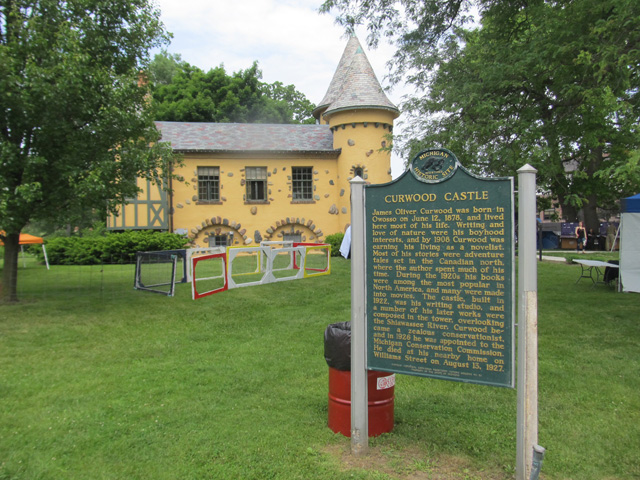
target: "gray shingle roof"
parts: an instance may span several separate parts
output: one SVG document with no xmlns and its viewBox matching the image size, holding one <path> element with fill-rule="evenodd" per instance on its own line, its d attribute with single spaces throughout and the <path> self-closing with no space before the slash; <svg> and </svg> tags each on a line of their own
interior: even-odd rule
<svg viewBox="0 0 640 480">
<path fill-rule="evenodd" d="M 341 110 L 356 108 L 380 108 L 394 111 L 399 114 L 398 108 L 388 99 L 379 82 L 357 37 L 351 36 L 342 56 L 328 90 L 323 99 L 314 111 L 314 115 L 318 117 L 321 113 L 331 113 Z"/>
<path fill-rule="evenodd" d="M 338 153 L 333 147 L 333 135 L 327 125 L 254 124 L 213 123 L 168 122 L 159 121 L 155 124 L 162 134 L 161 141 L 170 142 L 174 150 L 180 152 L 275 152 L 302 153 Z"/>
<path fill-rule="evenodd" d="M 343 53 L 327 91 L 321 102 L 319 103 L 314 111 L 314 116 L 319 111 L 324 109 L 330 105 L 338 96 L 341 90 L 343 82 L 348 70 L 349 70 L 352 58 L 356 51 L 360 46 L 359 42 L 356 37 L 351 37 Z"/>
</svg>

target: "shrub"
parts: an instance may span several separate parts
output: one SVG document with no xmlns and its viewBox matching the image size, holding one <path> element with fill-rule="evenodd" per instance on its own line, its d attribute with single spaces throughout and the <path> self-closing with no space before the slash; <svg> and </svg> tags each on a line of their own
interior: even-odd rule
<svg viewBox="0 0 640 480">
<path fill-rule="evenodd" d="M 178 234 L 147 231 L 126 231 L 122 233 L 110 233 L 104 236 L 76 237 L 59 237 L 46 240 L 46 248 L 50 264 L 65 265 L 118 264 L 134 263 L 137 251 L 148 251 L 171 250 L 183 248 L 189 241 Z M 43 255 L 41 251 L 37 254 L 42 261 Z"/>
<path fill-rule="evenodd" d="M 336 233 L 325 237 L 325 243 L 331 244 L 331 256 L 337 257 L 341 255 L 339 250 L 344 237 L 344 233 Z"/>
</svg>

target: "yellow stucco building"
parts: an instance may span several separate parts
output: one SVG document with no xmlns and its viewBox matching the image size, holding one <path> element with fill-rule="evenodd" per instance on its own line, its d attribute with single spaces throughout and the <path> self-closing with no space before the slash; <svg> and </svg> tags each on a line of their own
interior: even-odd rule
<svg viewBox="0 0 640 480">
<path fill-rule="evenodd" d="M 387 144 L 399 111 L 385 95 L 357 38 L 352 36 L 347 45 L 325 96 L 313 113 L 318 122 L 314 125 L 237 124 L 205 123 L 157 122 L 163 141 L 171 142 L 174 151 L 183 155 L 185 164 L 174 172 L 180 180 L 171 182 L 171 195 L 149 185 L 143 186 L 143 193 L 123 207 L 118 216 L 109 217 L 108 228 L 118 230 L 134 228 L 166 230 L 186 234 L 196 247 L 224 245 L 255 245 L 263 241 L 291 240 L 314 243 L 321 242 L 326 235 L 344 231 L 350 222 L 350 180 L 358 176 L 370 183 L 385 183 L 391 181 L 390 152 L 381 150 Z"/>
</svg>

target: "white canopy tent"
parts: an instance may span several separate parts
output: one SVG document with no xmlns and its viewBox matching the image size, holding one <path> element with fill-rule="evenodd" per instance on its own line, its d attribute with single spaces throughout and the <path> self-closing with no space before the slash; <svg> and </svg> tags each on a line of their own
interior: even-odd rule
<svg viewBox="0 0 640 480">
<path fill-rule="evenodd" d="M 640 194 L 622 199 L 621 206 L 620 267 L 620 280 L 623 292 L 640 292 Z"/>
</svg>

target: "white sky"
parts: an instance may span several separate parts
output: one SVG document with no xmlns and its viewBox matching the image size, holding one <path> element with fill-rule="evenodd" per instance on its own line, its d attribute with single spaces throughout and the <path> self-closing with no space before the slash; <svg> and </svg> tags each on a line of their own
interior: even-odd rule
<svg viewBox="0 0 640 480">
<path fill-rule="evenodd" d="M 263 81 L 269 83 L 279 81 L 286 85 L 292 84 L 312 102 L 316 104 L 322 100 L 347 43 L 342 27 L 335 25 L 333 16 L 316 12 L 323 0 L 154 0 L 162 13 L 161 18 L 167 30 L 173 34 L 173 39 L 167 50 L 171 53 L 181 54 L 183 60 L 205 71 L 223 64 L 228 74 L 250 67 L 255 59 L 263 74 Z M 375 50 L 366 48 L 366 32 L 363 28 L 356 33 L 379 80 L 384 88 L 389 84 L 383 79 L 387 73 L 386 63 L 394 53 L 389 45 L 381 45 Z M 394 154 L 392 158 L 392 174 L 395 179 L 403 171 L 402 160 Z M 391 101 L 399 105 L 401 92 L 386 92 Z"/>
</svg>

